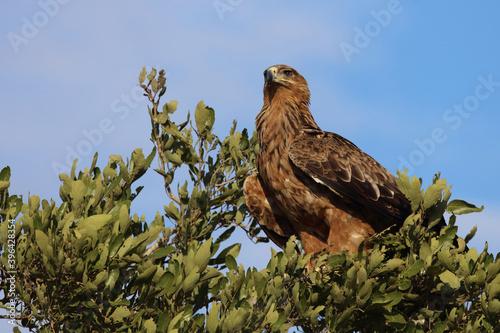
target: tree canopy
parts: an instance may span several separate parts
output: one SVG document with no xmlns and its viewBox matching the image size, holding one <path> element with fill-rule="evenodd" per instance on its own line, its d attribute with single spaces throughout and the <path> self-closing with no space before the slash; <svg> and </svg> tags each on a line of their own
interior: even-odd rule
<svg viewBox="0 0 500 333">
<path fill-rule="evenodd" d="M 214 134 L 215 111 L 201 101 L 196 107 L 193 119 L 188 112 L 185 122 L 178 124 L 171 119 L 178 102 L 159 103 L 166 90 L 165 72 L 143 69 L 138 80 L 149 100 L 148 111 L 151 122 L 152 151 L 145 155 L 139 147 L 127 159 L 112 154 L 106 166 L 100 168 L 96 152 L 91 166 L 77 171 L 75 162 L 70 174 L 60 174 L 60 204 L 31 194 L 27 199 L 9 193 L 11 170 L 5 166 L 0 173 L 0 274 L 3 290 L 2 307 L 9 312 L 3 317 L 13 324 L 18 324 L 40 332 L 285 332 L 292 328 L 306 332 L 396 332 L 471 332 L 500 332 L 500 255 L 489 254 L 487 246 L 479 251 L 466 245 L 474 235 L 475 228 L 463 239 L 457 236 L 456 216 L 483 210 L 462 200 L 450 200 L 450 186 L 437 174 L 427 189 L 422 189 L 422 181 L 403 172 L 398 174 L 398 186 L 411 202 L 413 211 L 400 230 L 388 230 L 371 238 L 373 249 L 352 254 L 341 252 L 303 256 L 300 243 L 292 237 L 282 252 L 271 251 L 266 269 L 260 270 L 245 266 L 237 260 L 241 245 L 233 242 L 232 233 L 239 227 L 255 242 L 266 242 L 257 223 L 249 218 L 242 192 L 244 178 L 255 170 L 256 137 L 247 130 L 237 131 L 235 122 L 224 139 Z M 165 183 L 165 205 L 152 221 L 146 221 L 144 216 L 131 215 L 131 205 L 143 188 L 134 184 L 150 169 L 156 158 L 158 165 L 154 170 Z M 446 211 L 451 214 L 447 226 L 438 232 L 431 228 Z M 430 216 L 430 226 L 423 226 L 423 216 Z M 305 269 L 307 262 L 314 262 L 314 270 Z M 181 171 L 188 176 L 182 180 Z"/>
</svg>

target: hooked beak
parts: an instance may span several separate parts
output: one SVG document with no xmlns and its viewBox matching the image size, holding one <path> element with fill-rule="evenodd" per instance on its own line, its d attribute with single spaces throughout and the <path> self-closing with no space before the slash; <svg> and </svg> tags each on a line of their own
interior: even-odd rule
<svg viewBox="0 0 500 333">
<path fill-rule="evenodd" d="M 277 81 L 277 75 L 276 77 L 277 72 L 277 68 L 275 67 L 271 67 L 267 69 L 265 73 L 265 80 L 266 82 Z"/>
</svg>

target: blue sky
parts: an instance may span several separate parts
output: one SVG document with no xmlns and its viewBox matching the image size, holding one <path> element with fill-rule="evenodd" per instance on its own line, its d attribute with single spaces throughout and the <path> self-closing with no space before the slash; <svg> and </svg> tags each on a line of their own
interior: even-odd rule
<svg viewBox="0 0 500 333">
<path fill-rule="evenodd" d="M 312 95 L 311 110 L 321 128 L 344 135 L 394 173 L 399 168 L 408 168 L 428 185 L 437 171 L 453 185 L 452 196 L 486 207 L 482 213 L 458 218 L 459 233 L 464 237 L 475 224 L 479 230 L 471 245 L 481 250 L 488 240 L 490 252 L 499 253 L 500 246 L 495 235 L 499 232 L 500 198 L 496 183 L 500 153 L 500 133 L 497 128 L 500 121 L 500 45 L 494 36 L 500 36 L 500 2 L 451 1 L 429 2 L 405 0 L 397 1 L 316 1 L 314 5 L 300 1 L 257 1 L 239 0 L 144 2 L 114 0 L 99 4 L 67 0 L 35 1 L 11 2 L 0 15 L 0 104 L 2 136 L 0 143 L 0 166 L 10 165 L 12 172 L 11 193 L 58 199 L 59 183 L 57 173 L 78 155 L 80 169 L 90 165 L 94 151 L 99 153 L 99 165 L 105 166 L 111 153 L 127 157 L 138 146 L 148 153 L 151 148 L 146 102 L 137 91 L 137 79 L 142 66 L 166 69 L 168 89 L 163 101 L 179 100 L 179 120 L 201 100 L 216 110 L 216 133 L 225 137 L 233 119 L 238 119 L 238 128 L 254 129 L 254 119 L 262 105 L 263 70 L 272 65 L 282 63 L 293 66 L 308 80 Z M 133 205 L 132 210 L 150 219 L 168 203 L 159 176 L 150 171 L 141 181 L 145 188 Z M 240 258 L 245 265 L 263 268 L 269 257 L 269 245 L 253 244 L 240 235 L 234 242 L 244 242 Z"/>
</svg>

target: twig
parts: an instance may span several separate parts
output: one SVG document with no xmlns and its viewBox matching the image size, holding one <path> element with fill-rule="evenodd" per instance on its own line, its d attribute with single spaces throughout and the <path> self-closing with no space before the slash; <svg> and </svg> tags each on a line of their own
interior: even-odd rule
<svg viewBox="0 0 500 333">
<path fill-rule="evenodd" d="M 158 115 L 158 108 L 160 97 L 155 101 L 155 95 L 157 94 L 153 95 L 151 90 L 146 85 L 142 84 L 140 86 L 147 92 L 148 98 L 153 105 L 151 117 L 152 127 L 156 142 L 153 143 L 157 146 L 158 154 L 158 165 L 160 169 L 164 172 L 166 172 L 166 167 L 165 167 L 163 147 L 162 148 L 160 137 L 159 124 L 155 123 L 154 117 Z M 171 186 L 165 183 L 165 190 L 168 197 L 177 204 L 180 205 L 181 203 L 180 199 L 175 196 L 170 187 Z"/>
<path fill-rule="evenodd" d="M 145 253 L 145 255 L 146 257 L 152 254 L 154 251 L 163 246 L 163 245 L 167 240 L 165 236 L 162 236 L 159 240 L 148 249 Z"/>
</svg>

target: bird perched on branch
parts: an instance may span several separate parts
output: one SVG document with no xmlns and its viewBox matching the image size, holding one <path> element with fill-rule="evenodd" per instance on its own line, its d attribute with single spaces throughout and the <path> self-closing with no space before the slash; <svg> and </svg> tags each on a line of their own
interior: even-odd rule
<svg viewBox="0 0 500 333">
<path fill-rule="evenodd" d="M 258 173 L 248 177 L 244 184 L 245 199 L 252 216 L 257 220 L 270 239 L 282 248 L 290 236 L 295 235 L 301 240 L 306 253 L 317 252 L 325 249 L 329 252 L 345 250 L 355 253 L 362 241 L 392 225 L 400 225 L 411 212 L 410 203 L 397 187 L 395 176 L 350 141 L 337 134 L 320 130 L 309 110 L 310 94 L 307 82 L 295 69 L 285 65 L 276 65 L 264 70 L 264 105 L 256 120 L 259 148 L 256 160 Z"/>
</svg>

